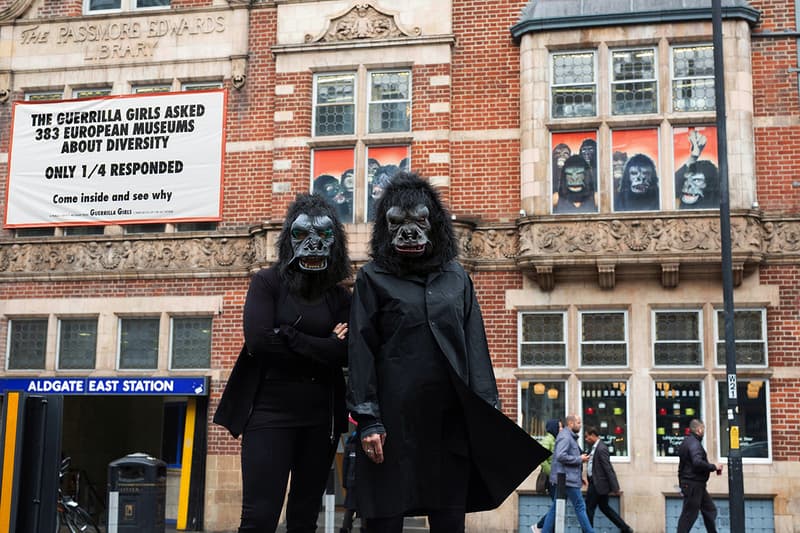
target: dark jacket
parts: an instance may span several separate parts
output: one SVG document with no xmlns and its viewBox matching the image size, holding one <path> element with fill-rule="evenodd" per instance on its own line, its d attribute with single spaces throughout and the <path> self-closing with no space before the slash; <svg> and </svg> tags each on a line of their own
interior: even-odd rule
<svg viewBox="0 0 800 533">
<path fill-rule="evenodd" d="M 716 471 L 716 465 L 709 463 L 707 459 L 707 454 L 701 443 L 701 439 L 693 433 L 689 433 L 683 440 L 679 448 L 678 453 L 680 459 L 678 473 L 679 481 L 692 481 L 707 482 L 711 472 Z"/>
<path fill-rule="evenodd" d="M 349 325 L 349 359 L 350 410 L 358 420 L 360 430 L 368 434 L 373 423 L 386 430 L 385 463 L 374 466 L 358 447 L 357 471 L 360 509 L 366 517 L 397 515 L 436 509 L 435 495 L 447 491 L 447 480 L 436 474 L 432 460 L 443 450 L 463 446 L 472 463 L 467 500 L 467 512 L 496 508 L 549 453 L 497 409 L 498 395 L 480 310 L 471 280 L 459 263 L 450 260 L 441 270 L 427 275 L 399 277 L 370 261 L 357 273 Z M 465 437 L 453 442 L 444 442 L 447 436 L 438 427 L 439 406 L 421 398 L 435 398 L 437 390 L 424 389 L 420 383 L 430 378 L 417 370 L 426 368 L 444 373 L 442 397 L 455 401 L 463 415 Z M 379 486 L 380 490 L 364 489 Z"/>
<path fill-rule="evenodd" d="M 619 491 L 619 485 L 616 474 L 610 460 L 610 455 L 607 446 L 602 440 L 598 440 L 594 452 L 594 456 L 592 460 L 592 465 L 591 480 L 598 494 L 605 495 Z"/>
<path fill-rule="evenodd" d="M 288 290 L 285 283 L 281 283 L 276 266 L 256 272 L 251 282 L 245 310 L 245 344 L 238 357 L 227 382 L 213 419 L 215 423 L 227 428 L 236 439 L 242 433 L 247 422 L 260 387 L 266 376 L 290 382 L 307 378 L 319 379 L 330 385 L 332 394 L 331 431 L 336 434 L 346 431 L 347 425 L 344 395 L 345 389 L 342 367 L 347 363 L 347 343 L 332 336 L 321 338 L 303 332 L 303 322 L 294 325 L 280 322 L 276 317 L 286 313 L 277 307 L 287 306 Z M 324 302 L 333 318 L 331 329 L 339 322 L 348 322 L 350 294 L 344 287 L 336 286 L 323 295 Z"/>
</svg>

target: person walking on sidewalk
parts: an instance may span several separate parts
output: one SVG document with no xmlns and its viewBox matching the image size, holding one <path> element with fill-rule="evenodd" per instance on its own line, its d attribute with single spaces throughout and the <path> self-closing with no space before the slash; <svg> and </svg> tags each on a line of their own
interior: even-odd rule
<svg viewBox="0 0 800 533">
<path fill-rule="evenodd" d="M 566 474 L 566 495 L 574 507 L 575 514 L 584 533 L 595 533 L 586 513 L 585 503 L 581 491 L 583 481 L 582 476 L 582 467 L 589 459 L 589 455 L 580 451 L 577 441 L 582 425 L 581 417 L 576 414 L 571 414 L 566 417 L 566 426 L 559 433 L 556 439 L 555 449 L 553 457 L 550 480 L 553 485 L 557 484 L 558 474 L 562 473 Z M 556 499 L 554 494 L 553 502 L 544 523 L 543 533 L 553 533 L 555 524 L 555 515 Z"/>
<path fill-rule="evenodd" d="M 560 419 L 549 419 L 546 423 L 545 428 L 547 433 L 541 442 L 543 447 L 552 453 L 554 451 L 556 438 L 559 432 L 563 429 L 563 425 Z M 553 455 L 551 455 L 541 464 L 541 472 L 548 477 L 547 486 L 547 492 L 552 498 L 555 491 L 554 485 L 549 482 L 549 478 L 551 471 Z M 545 513 L 535 525 L 531 526 L 533 533 L 541 533 L 547 513 Z"/>
<path fill-rule="evenodd" d="M 597 429 L 592 426 L 585 431 L 585 439 L 591 446 L 590 456 L 587 467 L 588 486 L 586 496 L 586 513 L 593 527 L 594 514 L 597 507 L 606 515 L 613 524 L 619 528 L 622 533 L 633 533 L 633 529 L 629 526 L 609 504 L 609 495 L 619 493 L 619 485 L 616 474 L 610 461 L 610 456 L 607 445 L 600 439 Z"/>
<path fill-rule="evenodd" d="M 716 523 L 717 509 L 706 488 L 710 473 L 714 471 L 721 475 L 722 469 L 722 464 L 713 464 L 708 462 L 706 452 L 702 445 L 705 427 L 702 421 L 693 418 L 690 423 L 689 429 L 690 433 L 684 438 L 678 450 L 679 460 L 679 467 L 678 472 L 680 488 L 683 495 L 683 505 L 677 528 L 677 533 L 688 533 L 692 528 L 699 512 L 701 512 L 707 533 L 717 533 Z"/>
</svg>

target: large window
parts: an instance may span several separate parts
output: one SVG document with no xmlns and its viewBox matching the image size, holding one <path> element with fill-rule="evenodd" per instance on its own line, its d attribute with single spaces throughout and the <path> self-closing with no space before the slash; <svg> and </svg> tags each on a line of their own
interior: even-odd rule
<svg viewBox="0 0 800 533">
<path fill-rule="evenodd" d="M 627 312 L 609 311 L 604 312 L 596 311 L 585 311 L 580 313 L 580 319 L 581 337 L 580 344 L 581 366 L 627 366 Z"/>
<path fill-rule="evenodd" d="M 683 44 L 675 47 L 662 43 L 628 48 L 599 47 L 594 50 L 560 51 L 551 53 L 549 74 L 552 164 L 550 173 L 553 183 L 554 213 L 562 214 L 610 211 L 657 211 L 667 209 L 719 209 L 719 178 L 715 127 L 709 126 L 715 120 L 713 46 L 706 44 Z M 602 138 L 602 143 L 595 145 L 594 163 L 587 159 L 588 168 L 581 168 L 575 147 L 564 140 L 582 131 L 586 134 L 586 117 L 595 117 L 592 126 L 595 141 Z M 611 191 L 611 206 L 601 206 L 596 195 L 601 191 Z M 673 158 L 659 156 L 668 141 L 671 137 Z M 669 69 L 659 64 L 658 58 L 669 58 Z M 611 162 L 600 167 L 595 163 L 598 159 Z M 674 188 L 663 185 L 674 177 Z M 659 95 L 662 90 L 671 95 L 668 99 Z M 570 164 L 564 167 L 566 157 L 571 157 Z M 675 191 L 673 198 L 668 197 L 670 189 Z"/>
<path fill-rule="evenodd" d="M 566 389 L 564 381 L 520 381 L 520 411 L 522 428 L 534 437 L 541 438 L 546 434 L 546 422 L 551 419 L 558 419 L 564 421 L 566 416 Z"/>
<path fill-rule="evenodd" d="M 374 220 L 373 205 L 389 181 L 399 170 L 410 170 L 410 145 L 412 94 L 412 74 L 410 69 L 367 70 L 363 67 L 351 72 L 319 73 L 314 76 L 313 119 L 312 131 L 315 142 L 324 140 L 324 147 L 315 148 L 312 155 L 311 190 L 324 196 L 335 206 L 342 221 L 348 223 Z"/>
<path fill-rule="evenodd" d="M 520 366 L 565 366 L 567 345 L 566 315 L 562 312 L 531 312 L 519 314 L 520 350 Z"/>
<path fill-rule="evenodd" d="M 655 366 L 701 366 L 703 361 L 702 326 L 700 311 L 668 310 L 670 311 L 653 311 L 654 345 L 653 347 Z"/>
<path fill-rule="evenodd" d="M 598 434 L 608 447 L 611 456 L 629 456 L 629 450 L 627 388 L 627 381 L 583 381 L 581 385 L 581 398 L 584 429 L 593 427 L 597 430 Z"/>
<path fill-rule="evenodd" d="M 768 382 L 764 380 L 754 380 L 738 380 L 737 385 L 737 402 L 739 410 L 739 441 L 743 460 L 758 459 L 767 459 L 771 458 L 769 434 L 769 409 Z M 729 428 L 727 416 L 728 402 L 727 382 L 720 381 L 718 385 L 720 436 L 720 457 L 728 456 L 730 445 Z"/>
<path fill-rule="evenodd" d="M 134 369 L 156 369 L 158 362 L 159 318 L 121 318 L 119 322 L 119 360 L 118 367 L 123 370 Z"/>
<path fill-rule="evenodd" d="M 46 345 L 48 320 L 44 318 L 26 318 L 24 319 L 13 319 L 9 321 L 8 334 L 7 369 L 12 370 L 43 370 L 45 366 Z"/>
<path fill-rule="evenodd" d="M 655 381 L 655 410 L 656 430 L 655 441 L 656 457 L 677 457 L 679 447 L 685 437 L 689 432 L 689 424 L 693 418 L 703 420 L 702 404 L 702 383 L 698 381 L 664 381 Z"/>
<path fill-rule="evenodd" d="M 766 366 L 767 362 L 766 329 L 766 309 L 742 309 L 734 311 L 734 327 L 736 364 L 746 366 Z M 724 310 L 717 310 L 715 314 L 716 350 L 716 363 L 721 366 L 726 365 L 725 327 Z"/>
<path fill-rule="evenodd" d="M 211 352 L 212 317 L 172 317 L 171 322 L 171 369 L 201 369 L 210 368 Z"/>
<path fill-rule="evenodd" d="M 58 338 L 57 357 L 59 370 L 78 369 L 95 369 L 97 341 L 97 318 L 61 318 L 58 323 L 59 333 Z"/>
</svg>

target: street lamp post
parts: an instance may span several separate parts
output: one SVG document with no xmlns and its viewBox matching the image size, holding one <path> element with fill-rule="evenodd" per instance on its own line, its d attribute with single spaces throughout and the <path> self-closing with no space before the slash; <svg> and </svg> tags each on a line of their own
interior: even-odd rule
<svg viewBox="0 0 800 533">
<path fill-rule="evenodd" d="M 721 0 L 712 0 L 712 24 L 714 59 L 715 95 L 720 187 L 720 214 L 721 259 L 724 311 L 727 407 L 726 414 L 729 429 L 728 476 L 729 488 L 730 532 L 735 533 L 744 533 L 745 522 L 742 459 L 739 443 L 739 412 L 738 405 L 734 318 L 732 252 L 728 174 L 726 122 L 723 53 L 722 16 Z"/>
</svg>

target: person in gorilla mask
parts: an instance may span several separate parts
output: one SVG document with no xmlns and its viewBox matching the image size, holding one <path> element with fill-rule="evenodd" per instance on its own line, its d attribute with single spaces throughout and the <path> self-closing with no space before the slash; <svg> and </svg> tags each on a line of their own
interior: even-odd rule
<svg viewBox="0 0 800 533">
<path fill-rule="evenodd" d="M 457 246 L 451 220 L 432 185 L 414 174 L 402 172 L 395 175 L 377 205 L 370 245 L 372 260 L 361 268 L 356 277 L 349 326 L 349 409 L 358 423 L 361 445 L 357 452 L 358 506 L 370 533 L 401 533 L 404 516 L 428 515 L 431 533 L 463 533 L 466 513 L 497 508 L 549 453 L 498 410 L 498 393 L 477 297 L 470 277 L 456 260 Z"/>
<path fill-rule="evenodd" d="M 278 263 L 254 273 L 247 293 L 243 314 L 245 345 L 227 382 L 213 421 L 227 428 L 236 439 L 241 433 L 242 511 L 239 533 L 270 533 L 276 530 L 290 474 L 291 482 L 286 509 L 286 524 L 288 533 L 314 533 L 321 500 L 339 435 L 347 429 L 344 393 L 343 367 L 347 362 L 347 326 L 351 293 L 339 283 L 350 277 L 351 270 L 343 227 L 334 208 L 322 196 L 304 194 L 299 196 L 289 207 L 278 241 Z"/>
</svg>

